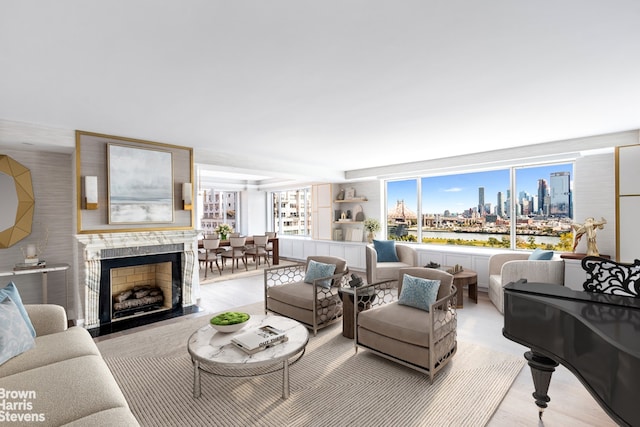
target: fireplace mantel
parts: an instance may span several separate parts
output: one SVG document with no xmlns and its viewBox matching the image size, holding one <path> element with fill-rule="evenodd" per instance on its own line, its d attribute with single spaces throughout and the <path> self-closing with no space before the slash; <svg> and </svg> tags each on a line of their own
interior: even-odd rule
<svg viewBox="0 0 640 427">
<path fill-rule="evenodd" d="M 85 266 L 84 273 L 85 305 L 84 309 L 86 329 L 100 326 L 99 315 L 99 301 L 101 274 L 101 263 L 103 259 L 109 259 L 145 255 L 150 255 L 174 252 L 180 252 L 182 256 L 182 307 L 194 305 L 195 299 L 193 282 L 194 270 L 196 265 L 197 235 L 194 230 L 170 231 L 164 231 L 87 234 L 76 235 L 77 240 L 80 244 Z"/>
</svg>

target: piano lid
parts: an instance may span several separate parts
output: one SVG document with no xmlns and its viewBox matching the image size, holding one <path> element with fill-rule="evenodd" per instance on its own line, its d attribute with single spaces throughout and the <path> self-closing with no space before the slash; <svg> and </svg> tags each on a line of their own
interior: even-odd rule
<svg viewBox="0 0 640 427">
<path fill-rule="evenodd" d="M 640 360 L 640 298 L 576 291 L 566 287 L 552 284 L 538 283 L 529 283 L 520 281 L 511 283 L 505 286 L 505 293 L 511 293 L 547 306 L 549 310 L 559 310 L 587 324 L 589 328 L 614 346 Z"/>
</svg>

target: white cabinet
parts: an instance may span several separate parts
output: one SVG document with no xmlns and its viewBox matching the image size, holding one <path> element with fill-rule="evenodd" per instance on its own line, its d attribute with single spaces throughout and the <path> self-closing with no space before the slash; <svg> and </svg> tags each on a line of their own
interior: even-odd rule
<svg viewBox="0 0 640 427">
<path fill-rule="evenodd" d="M 616 187 L 618 220 L 616 224 L 617 244 L 617 257 L 619 262 L 631 263 L 636 259 L 640 258 L 640 252 L 638 243 L 640 239 L 640 230 L 637 219 L 640 208 L 640 169 L 638 165 L 640 161 L 640 145 L 617 147 L 616 152 L 617 176 Z"/>
<path fill-rule="evenodd" d="M 312 186 L 312 210 L 313 226 L 312 233 L 314 239 L 321 240 L 332 240 L 332 231 L 331 222 L 333 214 L 332 209 L 332 184 L 319 184 Z"/>
</svg>

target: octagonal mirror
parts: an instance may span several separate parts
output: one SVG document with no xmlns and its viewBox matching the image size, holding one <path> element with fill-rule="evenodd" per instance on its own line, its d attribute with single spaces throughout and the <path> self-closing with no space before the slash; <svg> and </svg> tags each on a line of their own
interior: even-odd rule
<svg viewBox="0 0 640 427">
<path fill-rule="evenodd" d="M 31 232 L 35 202 L 31 174 L 28 168 L 6 155 L 0 155 L 0 200 L 2 200 L 2 209 L 0 209 L 0 248 L 8 248 L 28 236 Z"/>
</svg>

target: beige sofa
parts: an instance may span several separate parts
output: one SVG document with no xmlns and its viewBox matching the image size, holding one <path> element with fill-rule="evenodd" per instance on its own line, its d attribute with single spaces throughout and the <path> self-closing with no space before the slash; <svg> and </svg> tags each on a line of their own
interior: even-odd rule
<svg viewBox="0 0 640 427">
<path fill-rule="evenodd" d="M 56 305 L 24 305 L 36 331 L 36 347 L 9 360 L 0 366 L 0 389 L 5 396 L 4 418 L 9 411 L 16 421 L 11 420 L 7 425 L 70 426 L 135 426 L 139 425 L 129 408 L 124 396 L 89 333 L 81 327 L 67 328 L 67 318 L 63 308 Z M 16 409 L 6 410 L 6 402 L 17 405 Z M 32 417 L 30 422 L 26 417 Z"/>
<path fill-rule="evenodd" d="M 564 260 L 560 258 L 557 254 L 550 260 L 529 260 L 529 254 L 522 252 L 511 252 L 492 255 L 489 260 L 489 298 L 499 311 L 500 313 L 504 313 L 504 286 L 509 283 L 524 279 L 530 282 L 547 283 L 560 285 L 564 285 Z"/>
</svg>

